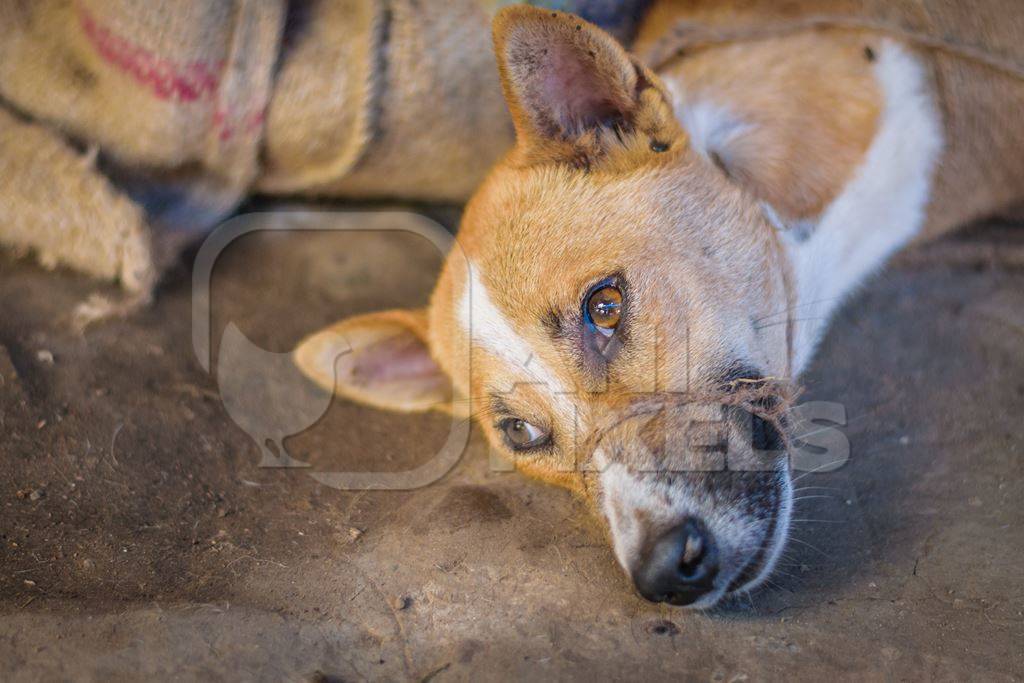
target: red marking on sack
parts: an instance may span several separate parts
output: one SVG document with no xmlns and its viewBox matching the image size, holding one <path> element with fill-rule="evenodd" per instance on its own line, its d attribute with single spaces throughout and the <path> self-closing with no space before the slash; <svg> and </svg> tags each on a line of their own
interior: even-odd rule
<svg viewBox="0 0 1024 683">
<path fill-rule="evenodd" d="M 265 119 L 265 109 L 254 109 L 239 117 L 235 117 L 229 112 L 219 107 L 214 113 L 213 121 L 214 125 L 219 131 L 218 136 L 221 141 L 231 140 L 239 128 L 244 135 L 255 135 L 263 126 Z"/>
<path fill-rule="evenodd" d="M 85 33 L 103 59 L 127 72 L 138 82 L 148 87 L 158 99 L 190 102 L 205 98 L 212 98 L 220 86 L 220 74 L 224 65 L 223 61 L 206 62 L 198 61 L 183 64 L 164 58 L 99 24 L 85 8 L 78 4 L 80 24 Z"/>
<path fill-rule="evenodd" d="M 265 121 L 265 111 L 261 109 L 250 112 L 250 113 L 246 118 L 245 125 L 246 123 L 246 133 L 253 133 L 261 129 Z"/>
<path fill-rule="evenodd" d="M 241 115 L 219 108 L 213 114 L 213 125 L 218 131 L 218 137 L 223 141 L 229 140 L 240 130 L 245 135 L 253 135 L 259 132 L 266 120 L 266 109 L 251 109 Z"/>
<path fill-rule="evenodd" d="M 228 116 L 224 109 L 219 108 L 214 112 L 213 123 L 215 128 L 219 129 L 219 139 L 223 141 L 229 139 L 233 133 L 233 127 L 227 122 Z"/>
</svg>

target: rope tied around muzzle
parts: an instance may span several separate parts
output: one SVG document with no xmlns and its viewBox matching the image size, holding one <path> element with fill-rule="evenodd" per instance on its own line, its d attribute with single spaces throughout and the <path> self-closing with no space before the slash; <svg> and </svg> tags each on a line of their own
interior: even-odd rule
<svg viewBox="0 0 1024 683">
<path fill-rule="evenodd" d="M 787 417 L 801 391 L 793 383 L 773 377 L 752 379 L 739 379 L 714 389 L 634 394 L 608 404 L 592 426 L 588 436 L 576 451 L 576 471 L 583 471 L 580 458 L 590 459 L 613 433 L 634 420 L 646 424 L 666 411 L 683 410 L 693 406 L 714 406 L 727 410 L 742 411 L 761 421 L 767 430 L 772 430 L 778 437 L 781 452 L 788 452 L 793 444 Z M 584 476 L 585 485 L 589 490 L 589 483 Z"/>
</svg>

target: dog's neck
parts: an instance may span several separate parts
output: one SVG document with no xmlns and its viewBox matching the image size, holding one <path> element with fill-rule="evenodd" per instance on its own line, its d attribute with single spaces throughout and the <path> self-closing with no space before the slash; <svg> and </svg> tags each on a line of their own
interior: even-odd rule
<svg viewBox="0 0 1024 683">
<path fill-rule="evenodd" d="M 794 295 L 792 355 L 792 371 L 798 375 L 806 366 L 826 328 L 831 315 L 853 289 L 895 253 L 918 235 L 925 223 L 935 170 L 943 145 L 943 127 L 923 64 L 907 50 L 893 43 L 885 43 L 874 68 L 884 97 L 877 133 L 863 161 L 848 184 L 805 235 L 791 229 L 783 232 L 782 239 L 792 267 Z"/>
<path fill-rule="evenodd" d="M 894 41 L 883 40 L 873 55 L 872 71 L 879 90 L 878 118 L 870 142 L 842 183 L 838 183 L 818 215 L 785 220 L 767 201 L 763 203 L 765 216 L 779 233 L 790 291 L 788 308 L 766 323 L 788 328 L 790 356 L 787 371 L 794 378 L 807 367 L 831 317 L 847 295 L 894 253 L 916 238 L 925 223 L 936 167 L 943 145 L 943 128 L 924 60 Z M 686 69 L 661 75 L 673 97 L 676 114 L 690 134 L 694 148 L 718 162 L 722 147 L 734 141 L 734 135 L 747 135 L 751 125 L 727 106 L 714 105 L 715 89 L 705 86 L 698 96 L 688 90 Z M 813 168 L 803 172 L 821 175 L 819 169 Z"/>
</svg>

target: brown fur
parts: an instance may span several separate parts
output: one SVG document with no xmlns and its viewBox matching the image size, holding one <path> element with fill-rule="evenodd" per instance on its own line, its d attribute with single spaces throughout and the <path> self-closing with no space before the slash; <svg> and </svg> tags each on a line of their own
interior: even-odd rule
<svg viewBox="0 0 1024 683">
<path fill-rule="evenodd" d="M 1024 157 L 1018 152 L 1024 145 L 1024 128 L 1019 125 L 1017 113 L 1024 105 L 1024 15 L 1013 0 L 979 0 L 967 3 L 956 0 L 927 0 L 920 2 L 892 2 L 888 0 L 796 0 L 784 3 L 766 0 L 661 0 L 652 4 L 633 45 L 638 56 L 646 54 L 661 41 L 684 43 L 687 26 L 711 32 L 762 33 L 774 29 L 786 43 L 798 37 L 785 28 L 815 18 L 847 26 L 877 25 L 881 30 L 829 31 L 833 35 L 863 36 L 866 45 L 874 45 L 882 36 L 922 35 L 933 48 L 921 51 L 933 74 L 946 134 L 945 147 L 934 184 L 927 222 L 918 239 L 931 239 L 967 223 L 1003 212 L 1020 202 L 1024 186 Z M 755 47 L 751 41 L 738 40 L 731 44 L 706 49 L 709 58 L 736 49 L 745 52 Z M 999 69 L 970 57 L 974 54 L 1006 67 Z M 683 40 L 673 41 L 672 32 L 682 32 Z M 816 49 L 813 56 L 828 59 Z"/>
<path fill-rule="evenodd" d="M 637 471 L 653 463 L 684 457 L 687 449 L 648 449 L 649 429 L 630 423 L 639 395 L 663 402 L 668 413 L 654 428 L 668 443 L 689 437 L 679 418 L 694 402 L 669 397 L 701 397 L 722 410 L 731 404 L 720 379 L 738 365 L 785 383 L 793 378 L 796 282 L 790 253 L 766 205 L 785 220 L 817 220 L 858 175 L 886 107 L 871 61 L 881 36 L 862 31 L 824 29 L 707 48 L 672 62 L 655 74 L 600 31 L 571 15 L 512 7 L 498 16 L 493 27 L 502 83 L 517 132 L 517 147 L 490 173 L 467 206 L 459 234 L 460 256 L 446 263 L 428 311 L 427 348 L 441 370 L 452 377 L 456 405 L 472 405 L 488 439 L 526 474 L 570 489 L 601 507 L 600 477 L 581 465 L 597 453 L 590 437 L 610 419 L 624 425 L 617 437 L 619 455 L 601 454 L 605 461 Z M 580 306 L 590 288 L 613 273 L 624 285 L 624 312 L 619 354 L 605 365 L 590 364 Z M 693 131 L 683 131 L 673 97 L 711 100 L 744 123 L 718 154 L 700 150 Z M 765 470 L 759 477 L 730 479 L 727 486 L 697 475 L 686 478 L 682 494 L 713 500 L 731 490 L 733 510 L 752 498 L 770 502 L 776 519 L 784 515 L 784 487 Z M 996 189 L 952 212 L 959 219 L 994 210 L 1009 197 L 1023 195 L 1017 163 L 1001 155 L 972 167 L 976 175 L 993 174 Z M 550 447 L 524 454 L 511 450 L 500 434 L 501 417 L 514 416 L 550 433 Z M 844 225 L 828 237 L 830 254 L 856 261 L 858 239 L 870 244 L 873 225 Z M 935 191 L 954 194 L 949 179 L 979 142 L 954 140 L 941 159 Z M 689 4 L 665 2 L 656 7 L 641 34 L 641 45 L 693 9 Z M 732 540 L 743 559 L 774 539 L 761 516 L 727 528 L 762 529 L 754 540 Z M 662 481 L 639 477 L 633 482 L 666 509 L 674 509 Z M 946 108 L 947 136 L 955 136 L 963 115 L 949 115 L 959 93 L 939 89 L 934 95 Z M 933 195 L 929 230 L 947 230 L 951 219 L 937 208 L 953 200 Z M 614 500 L 601 511 L 610 524 L 621 511 Z M 730 503 L 703 507 L 728 518 Z M 674 518 L 651 523 L 652 529 L 679 522 Z M 736 425 L 726 420 L 720 427 L 731 434 Z M 618 557 L 629 573 L 634 559 Z M 468 335 L 466 311 L 472 311 L 472 333 Z M 712 8 L 704 16 L 722 18 Z"/>
<path fill-rule="evenodd" d="M 733 146 L 733 155 L 721 161 L 738 182 L 790 219 L 814 218 L 836 197 L 860 162 L 875 133 L 879 107 L 879 93 L 865 52 L 874 42 L 873 37 L 847 31 L 822 31 L 704 50 L 667 68 L 664 78 L 677 78 L 686 84 L 686 97 L 696 99 L 707 97 L 726 105 L 751 127 Z"/>
<path fill-rule="evenodd" d="M 605 81 L 625 80 L 634 100 L 620 103 L 636 123 L 621 132 L 585 130 L 573 136 L 549 129 L 539 131 L 527 113 L 513 105 L 513 116 L 522 135 L 518 147 L 489 176 L 467 207 L 459 237 L 461 249 L 485 277 L 485 284 L 499 309 L 516 312 L 510 322 L 570 390 L 583 392 L 575 408 L 585 415 L 627 392 L 670 388 L 705 382 L 733 359 L 722 340 L 731 339 L 746 350 L 757 346 L 748 325 L 739 330 L 731 320 L 734 310 L 719 300 L 722 291 L 731 290 L 738 309 L 760 318 L 786 306 L 785 289 L 777 263 L 779 256 L 773 231 L 749 196 L 686 145 L 686 136 L 672 117 L 660 78 L 641 71 L 646 87 L 637 89 L 629 75 L 637 66 L 616 43 L 604 41 L 607 63 L 623 73 L 604 73 Z M 644 307 L 635 311 L 630 329 L 632 350 L 611 377 L 596 378 L 569 371 L 565 347 L 551 341 L 536 323 L 550 310 L 575 311 L 589 282 L 619 268 L 638 275 L 630 289 Z M 470 385 L 456 386 L 457 395 L 481 399 L 499 388 L 516 386 L 521 370 L 480 347 L 467 350 L 454 307 L 466 285 L 464 265 L 456 261 L 445 266 L 430 308 L 430 349 L 449 376 L 471 376 Z M 583 493 L 582 473 L 551 465 L 550 458 L 516 460 L 519 469 Z M 509 399 L 525 416 L 546 414 L 548 397 L 530 385 L 520 385 Z M 786 376 L 786 352 L 783 337 L 776 334 L 758 362 L 776 376 Z M 535 10 L 514 8 L 500 14 L 494 27 L 499 56 L 509 40 L 503 25 Z M 599 30 L 569 15 L 558 14 L 562 35 L 575 36 L 577 24 L 596 36 Z M 689 357 L 664 358 L 658 355 L 679 345 L 684 329 L 693 336 Z M 661 284 L 678 280 L 685 272 L 685 306 Z M 665 222 L 680 226 L 681 234 L 652 239 Z M 521 89 L 506 78 L 505 88 L 514 103 Z M 706 224 L 735 225 L 736 231 L 708 231 Z M 715 195 L 717 206 L 707 207 L 694 197 Z M 666 152 L 654 152 L 650 140 L 670 143 Z M 582 168 L 574 162 L 583 148 L 589 162 Z M 569 434 L 574 426 L 563 420 L 556 429 Z M 549 274 L 558 272 L 560 287 L 550 287 Z M 639 206 L 660 207 L 654 214 L 635 211 Z M 737 279 L 734 263 L 745 264 Z M 463 366 L 472 359 L 472 374 Z"/>
</svg>

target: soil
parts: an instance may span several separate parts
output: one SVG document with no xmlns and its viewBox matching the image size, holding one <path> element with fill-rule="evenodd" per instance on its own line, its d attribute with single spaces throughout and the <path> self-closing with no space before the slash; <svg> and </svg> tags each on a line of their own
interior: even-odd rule
<svg viewBox="0 0 1024 683">
<path fill-rule="evenodd" d="M 1024 667 L 1024 229 L 997 223 L 910 251 L 844 306 L 804 381 L 804 400 L 836 401 L 846 407 L 850 462 L 834 472 L 803 476 L 796 522 L 785 561 L 767 589 L 709 613 L 686 612 L 641 601 L 617 566 L 600 528 L 568 494 L 495 467 L 477 430 L 455 468 L 436 483 L 410 491 L 339 491 L 322 472 L 408 469 L 429 460 L 453 426 L 441 416 L 397 416 L 335 400 L 316 424 L 284 442 L 289 454 L 309 467 L 261 467 L 262 447 L 228 415 L 214 372 L 204 371 L 193 348 L 191 254 L 168 275 L 151 308 L 73 333 L 69 314 L 89 293 L 117 294 L 89 280 L 0 257 L 0 680 L 129 680 L 157 678 L 220 680 L 474 680 L 495 678 L 765 680 L 1020 680 Z M 213 341 L 232 322 L 257 348 L 287 353 L 303 335 L 351 313 L 425 303 L 441 260 L 429 243 L 408 233 L 258 233 L 233 242 L 217 263 L 212 285 Z"/>
</svg>

